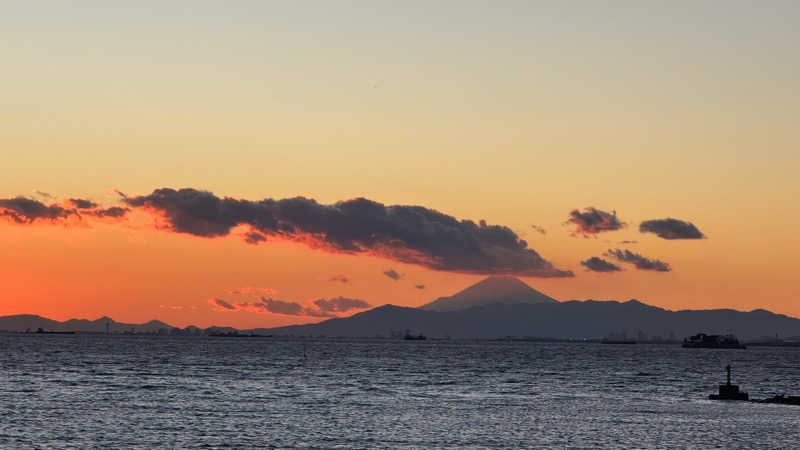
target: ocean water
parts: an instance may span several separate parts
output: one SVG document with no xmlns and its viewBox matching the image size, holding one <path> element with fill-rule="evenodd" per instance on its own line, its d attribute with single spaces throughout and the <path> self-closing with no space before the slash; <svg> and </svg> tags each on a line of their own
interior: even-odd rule
<svg viewBox="0 0 800 450">
<path fill-rule="evenodd" d="M 734 366 L 734 381 L 756 399 L 780 393 L 800 394 L 800 348 L 752 348 L 745 350 L 686 349 L 664 345 L 621 345 L 482 341 L 325 340 L 301 339 L 75 335 L 8 335 L 0 335 L 0 448 L 426 448 L 798 448 L 800 444 L 800 407 L 706 400 L 724 378 L 724 365 Z"/>
</svg>

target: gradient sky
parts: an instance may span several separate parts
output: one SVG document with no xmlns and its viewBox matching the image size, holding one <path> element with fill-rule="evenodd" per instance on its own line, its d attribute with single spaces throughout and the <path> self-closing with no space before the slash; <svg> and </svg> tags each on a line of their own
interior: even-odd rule
<svg viewBox="0 0 800 450">
<path fill-rule="evenodd" d="M 403 2 L 172 2 L 159 0 L 134 2 L 7 2 L 0 5 L 0 174 L 0 198 L 29 197 L 48 203 L 79 196 L 111 207 L 121 201 L 112 189 L 142 196 L 162 187 L 203 189 L 218 195 L 251 200 L 304 196 L 328 204 L 361 196 L 388 205 L 419 205 L 462 219 L 508 226 L 555 267 L 576 273 L 572 278 L 523 278 L 532 286 L 558 299 L 634 299 L 670 309 L 761 308 L 800 317 L 797 274 L 800 173 L 800 52 L 800 3 L 789 1 L 614 2 Z M 271 297 L 308 306 L 315 299 L 343 296 L 378 304 L 417 306 L 481 280 L 482 275 L 440 271 L 372 256 L 334 254 L 284 240 L 251 246 L 235 236 L 211 239 L 156 230 L 146 211 L 135 211 L 123 222 L 0 224 L 0 314 L 34 313 L 57 319 L 108 315 L 119 321 L 140 322 L 157 318 L 174 325 L 272 326 L 321 320 L 315 317 L 215 311 L 207 300 L 254 301 L 262 294 L 230 294 L 246 286 L 272 289 Z M 613 248 L 627 249 L 671 264 L 671 272 L 643 271 L 626 264 L 618 273 L 588 273 L 579 262 Z M 592 237 L 571 236 L 569 211 L 586 207 L 615 212 L 628 227 Z M 640 221 L 671 217 L 694 223 L 708 239 L 666 240 L 637 231 Z M 382 274 L 390 268 L 404 275 L 397 281 Z M 338 273 L 348 277 L 348 283 L 329 281 Z"/>
</svg>

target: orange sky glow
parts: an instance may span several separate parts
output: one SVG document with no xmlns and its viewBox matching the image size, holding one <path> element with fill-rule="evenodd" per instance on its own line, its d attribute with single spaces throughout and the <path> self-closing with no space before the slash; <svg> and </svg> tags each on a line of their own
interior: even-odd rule
<svg viewBox="0 0 800 450">
<path fill-rule="evenodd" d="M 555 299 L 633 299 L 669 309 L 760 308 L 800 318 L 800 291 L 796 271 L 800 242 L 792 234 L 800 225 L 796 118 L 800 115 L 800 59 L 796 51 L 798 6 L 790 2 L 763 8 L 742 4 L 727 4 L 723 15 L 714 4 L 598 7 L 511 2 L 502 7 L 485 2 L 427 5 L 375 3 L 365 7 L 253 3 L 238 9 L 203 2 L 188 16 L 178 4 L 146 1 L 130 6 L 51 5 L 48 11 L 27 2 L 0 6 L 0 40 L 5 62 L 0 81 L 6 88 L 0 110 L 0 314 L 37 314 L 54 319 L 111 317 L 122 322 L 164 321 L 172 325 L 267 327 L 321 321 L 325 314 L 343 316 L 386 303 L 415 307 L 458 291 L 493 273 L 514 274 Z M 196 189 L 245 209 L 217 212 L 171 200 L 167 206 L 132 203 L 163 188 Z M 642 222 L 669 218 L 693 224 L 704 238 L 666 239 L 638 229 Z M 384 210 L 354 201 L 360 197 L 382 204 L 389 218 L 377 225 L 363 211 Z M 622 270 L 590 271 L 585 261 L 598 256 Z M 608 254 L 613 249 L 628 250 L 648 261 L 622 261 Z M 663 237 L 688 237 L 694 231 L 665 229 Z M 436 213 L 472 223 L 445 226 Z M 298 197 L 316 201 L 318 207 L 279 201 Z M 580 225 L 591 209 L 603 222 Z M 281 204 L 255 208 L 265 198 Z"/>
</svg>

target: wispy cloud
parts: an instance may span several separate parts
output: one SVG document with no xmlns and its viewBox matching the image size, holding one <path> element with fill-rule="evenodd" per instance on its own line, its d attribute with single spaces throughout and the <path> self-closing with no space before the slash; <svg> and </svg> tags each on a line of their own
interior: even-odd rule
<svg viewBox="0 0 800 450">
<path fill-rule="evenodd" d="M 330 278 L 329 279 L 328 281 L 332 282 L 349 283 L 350 279 L 346 276 L 345 275 L 340 273 L 341 274 L 337 274 Z"/>
<path fill-rule="evenodd" d="M 535 224 L 532 224 L 531 227 L 533 230 L 543 235 L 547 233 L 546 229 L 545 229 L 542 227 Z"/>
<path fill-rule="evenodd" d="M 611 257 L 623 262 L 634 264 L 637 269 L 644 270 L 649 270 L 661 272 L 668 272 L 672 270 L 668 263 L 655 259 L 649 259 L 637 253 L 631 252 L 630 250 L 610 249 L 604 253 L 604 256 Z"/>
<path fill-rule="evenodd" d="M 621 271 L 620 267 L 604 259 L 597 257 L 592 257 L 588 259 L 580 262 L 588 271 L 609 273 L 610 272 Z"/>
<path fill-rule="evenodd" d="M 269 295 L 274 295 L 278 292 L 272 288 L 260 287 L 249 286 L 245 286 L 240 288 L 230 289 L 227 292 L 234 295 L 249 295 L 253 294 L 258 293 Z"/>
</svg>

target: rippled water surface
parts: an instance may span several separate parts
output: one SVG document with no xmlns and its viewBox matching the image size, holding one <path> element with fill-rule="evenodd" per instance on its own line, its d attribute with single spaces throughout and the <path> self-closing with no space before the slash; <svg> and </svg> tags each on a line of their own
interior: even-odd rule
<svg viewBox="0 0 800 450">
<path fill-rule="evenodd" d="M 656 345 L 619 345 L 516 342 L 352 340 L 289 340 L 264 338 L 160 337 L 84 335 L 0 335 L 0 448 L 84 448 L 289 447 L 337 448 L 600 447 L 796 447 L 800 444 L 800 406 L 706 401 L 724 376 L 724 365 L 734 365 L 734 380 L 757 399 L 779 393 L 800 395 L 800 349 L 753 348 L 745 350 L 705 350 Z"/>
</svg>

